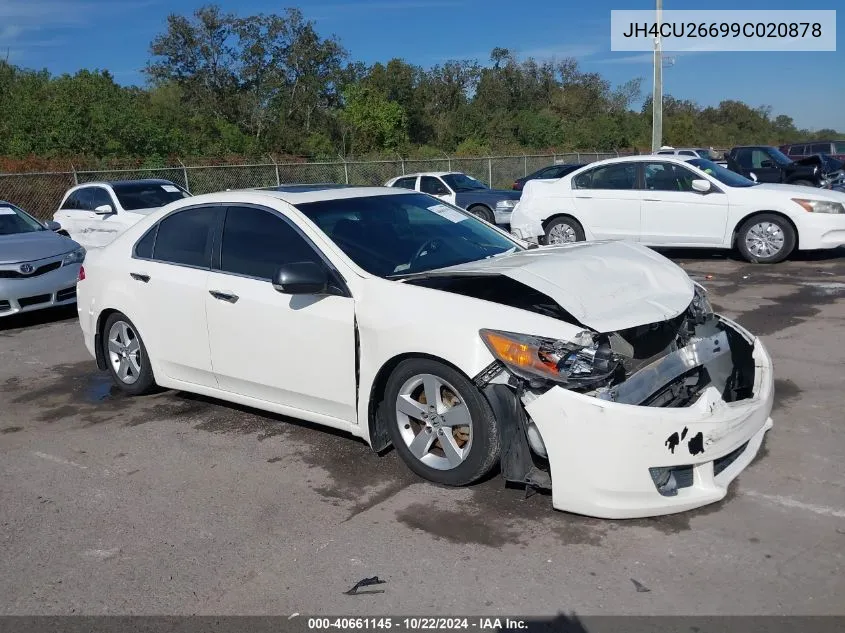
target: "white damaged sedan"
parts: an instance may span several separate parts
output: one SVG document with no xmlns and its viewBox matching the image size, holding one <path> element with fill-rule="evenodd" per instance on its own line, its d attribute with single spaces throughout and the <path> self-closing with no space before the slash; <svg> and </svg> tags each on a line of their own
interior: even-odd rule
<svg viewBox="0 0 845 633">
<path fill-rule="evenodd" d="M 468 213 L 421 193 L 382 188 L 296 188 L 224 192 L 179 200 L 141 220 L 105 248 L 89 250 L 78 283 L 79 318 L 88 350 L 124 392 L 140 395 L 157 385 L 205 395 L 326 425 L 364 439 L 377 452 L 393 445 L 412 471 L 431 482 L 467 486 L 499 466 L 505 480 L 551 490 L 555 509 L 606 518 L 634 518 L 680 512 L 723 499 L 730 482 L 752 461 L 772 423 L 773 381 L 771 360 L 759 339 L 711 310 L 705 294 L 677 265 L 642 246 L 621 242 L 594 242 L 532 249 Z"/>
</svg>

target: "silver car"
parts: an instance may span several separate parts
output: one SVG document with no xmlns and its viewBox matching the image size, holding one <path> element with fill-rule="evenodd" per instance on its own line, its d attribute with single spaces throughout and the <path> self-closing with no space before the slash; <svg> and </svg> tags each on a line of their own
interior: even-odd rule
<svg viewBox="0 0 845 633">
<path fill-rule="evenodd" d="M 76 299 L 76 284 L 81 264 L 85 255 L 85 249 L 69 238 L 55 233 L 60 227 L 54 222 L 41 223 L 18 207 L 7 202 L 0 201 L 0 318 L 23 312 L 74 303 Z"/>
</svg>

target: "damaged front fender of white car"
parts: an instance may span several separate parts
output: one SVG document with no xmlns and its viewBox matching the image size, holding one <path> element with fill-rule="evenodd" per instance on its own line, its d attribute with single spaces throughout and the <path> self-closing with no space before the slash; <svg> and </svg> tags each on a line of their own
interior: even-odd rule
<svg viewBox="0 0 845 633">
<path fill-rule="evenodd" d="M 723 499 L 730 483 L 753 459 L 772 423 L 773 380 L 771 359 L 759 340 L 735 323 L 712 312 L 704 289 L 696 284 L 693 297 L 682 312 L 667 319 L 613 331 L 599 331 L 587 327 L 571 340 L 556 340 L 526 333 L 481 329 L 479 335 L 496 360 L 474 379 L 489 399 L 501 423 L 503 444 L 502 469 L 505 479 L 551 490 L 555 509 L 610 519 L 645 517 L 681 512 Z"/>
</svg>

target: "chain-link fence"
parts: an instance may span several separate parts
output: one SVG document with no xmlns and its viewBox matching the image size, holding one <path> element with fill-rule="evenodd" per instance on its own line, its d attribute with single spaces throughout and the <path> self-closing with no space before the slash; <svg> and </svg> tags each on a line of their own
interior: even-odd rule
<svg viewBox="0 0 845 633">
<path fill-rule="evenodd" d="M 0 174 L 0 201 L 12 202 L 42 220 L 50 219 L 57 208 L 65 191 L 73 185 L 86 182 L 162 178 L 173 182 L 196 194 L 232 189 L 244 189 L 295 183 L 337 183 L 372 186 L 382 185 L 393 177 L 419 172 L 440 171 L 460 171 L 472 176 L 494 188 L 510 189 L 515 180 L 554 163 L 586 163 L 622 155 L 618 152 L 573 152 L 569 153 L 486 157 L 449 157 L 426 159 L 399 159 L 395 160 L 275 163 L 232 165 L 183 165 L 163 168 L 99 171 Z"/>
</svg>

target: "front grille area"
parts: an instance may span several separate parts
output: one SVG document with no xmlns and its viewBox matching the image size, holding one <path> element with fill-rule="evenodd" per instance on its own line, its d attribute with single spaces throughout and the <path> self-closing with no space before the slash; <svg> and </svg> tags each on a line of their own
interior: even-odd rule
<svg viewBox="0 0 845 633">
<path fill-rule="evenodd" d="M 56 301 L 63 301 L 71 299 L 76 297 L 76 287 L 74 286 L 72 287 L 63 289 L 57 292 Z"/>
<path fill-rule="evenodd" d="M 16 270 L 0 270 L 0 278 L 17 279 L 23 279 L 30 278 L 45 274 L 61 267 L 61 261 L 56 261 L 41 266 L 35 269 L 32 273 L 24 274 Z"/>
<path fill-rule="evenodd" d="M 745 443 L 730 453 L 718 459 L 714 460 L 713 466 L 714 476 L 717 476 L 732 464 L 746 449 L 748 445 L 748 442 Z"/>
<path fill-rule="evenodd" d="M 0 300 L 0 312 L 2 312 L 10 310 L 11 308 L 10 302 L 7 300 Z"/>
<path fill-rule="evenodd" d="M 19 299 L 18 302 L 21 308 L 27 307 L 43 303 L 48 303 L 51 299 L 51 294 L 44 294 L 42 295 L 32 296 Z"/>
</svg>

